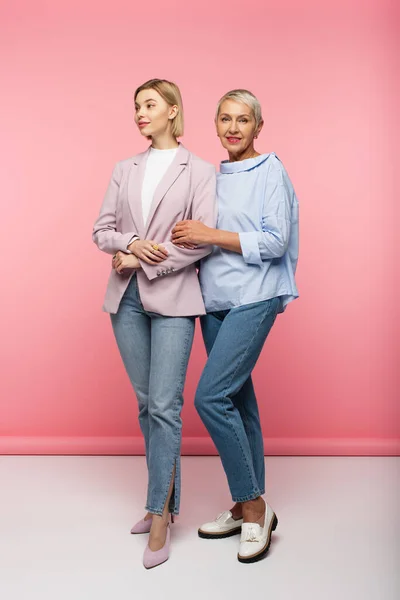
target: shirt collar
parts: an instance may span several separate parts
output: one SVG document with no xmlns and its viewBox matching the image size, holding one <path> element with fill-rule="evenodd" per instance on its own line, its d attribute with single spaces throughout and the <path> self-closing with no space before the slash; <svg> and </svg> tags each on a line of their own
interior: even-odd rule
<svg viewBox="0 0 400 600">
<path fill-rule="evenodd" d="M 220 166 L 220 170 L 221 174 L 236 173 L 251 170 L 256 167 L 263 162 L 269 157 L 271 153 L 263 154 L 256 157 L 234 162 L 230 162 L 227 160 L 221 162 Z"/>
</svg>

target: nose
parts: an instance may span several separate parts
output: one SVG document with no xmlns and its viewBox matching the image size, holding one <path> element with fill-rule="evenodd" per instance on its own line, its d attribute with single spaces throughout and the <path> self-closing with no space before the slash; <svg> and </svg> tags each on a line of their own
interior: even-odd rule
<svg viewBox="0 0 400 600">
<path fill-rule="evenodd" d="M 230 125 L 229 132 L 230 134 L 234 134 L 238 132 L 238 128 L 236 122 L 234 121 L 232 121 Z"/>
</svg>

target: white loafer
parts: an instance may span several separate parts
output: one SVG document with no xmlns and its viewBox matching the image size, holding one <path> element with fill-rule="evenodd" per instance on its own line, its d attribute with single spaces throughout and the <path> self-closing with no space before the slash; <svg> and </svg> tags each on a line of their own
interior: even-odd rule
<svg viewBox="0 0 400 600">
<path fill-rule="evenodd" d="M 199 529 L 198 532 L 199 537 L 209 539 L 219 539 L 228 537 L 240 533 L 243 520 L 242 518 L 236 520 L 233 519 L 231 511 L 225 511 L 218 516 L 214 521 L 203 524 Z"/>
<path fill-rule="evenodd" d="M 255 562 L 264 557 L 268 550 L 271 542 L 271 533 L 277 528 L 278 520 L 274 512 L 270 506 L 266 504 L 265 518 L 263 527 L 256 523 L 243 523 L 238 556 L 239 562 L 246 563 L 250 563 Z"/>
</svg>

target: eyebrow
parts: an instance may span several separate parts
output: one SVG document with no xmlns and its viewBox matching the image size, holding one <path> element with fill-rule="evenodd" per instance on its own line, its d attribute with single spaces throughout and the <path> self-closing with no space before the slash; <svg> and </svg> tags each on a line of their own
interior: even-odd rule
<svg viewBox="0 0 400 600">
<path fill-rule="evenodd" d="M 154 99 L 150 98 L 146 100 L 142 103 L 146 103 L 151 101 L 156 102 L 158 102 Z M 138 102 L 135 102 L 135 105 L 139 106 Z"/>
<path fill-rule="evenodd" d="M 245 113 L 243 114 L 238 115 L 238 118 L 245 116 L 246 117 L 250 117 L 253 115 Z M 227 113 L 222 113 L 218 116 L 223 117 L 221 116 L 226 116 L 230 117 L 231 115 Z"/>
</svg>

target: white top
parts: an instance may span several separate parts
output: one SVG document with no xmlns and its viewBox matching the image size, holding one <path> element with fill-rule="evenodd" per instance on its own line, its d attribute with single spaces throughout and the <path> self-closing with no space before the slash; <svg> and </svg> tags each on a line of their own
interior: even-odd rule
<svg viewBox="0 0 400 600">
<path fill-rule="evenodd" d="M 143 221 L 145 226 L 149 215 L 155 191 L 161 180 L 164 176 L 168 168 L 171 164 L 177 152 L 178 148 L 168 149 L 164 150 L 156 149 L 151 147 L 146 164 L 142 190 L 142 205 Z"/>
</svg>

